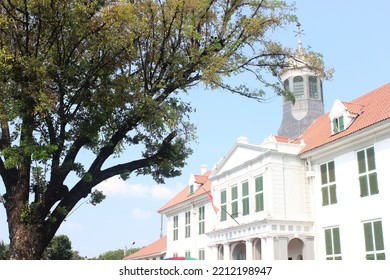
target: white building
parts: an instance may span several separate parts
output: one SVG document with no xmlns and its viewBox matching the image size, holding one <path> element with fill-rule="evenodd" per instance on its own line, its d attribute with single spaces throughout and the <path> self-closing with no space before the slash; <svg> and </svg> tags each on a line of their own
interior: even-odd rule
<svg viewBox="0 0 390 280">
<path fill-rule="evenodd" d="M 192 175 L 186 188 L 161 208 L 158 212 L 167 216 L 167 257 L 181 256 L 215 260 L 246 259 L 317 260 L 334 259 L 356 260 L 369 259 L 385 259 L 390 246 L 390 240 L 385 233 L 390 233 L 390 190 L 387 185 L 390 180 L 387 160 L 390 156 L 390 83 L 379 88 L 350 102 L 335 101 L 330 113 L 323 114 L 323 98 L 321 80 L 301 64 L 285 71 L 281 77 L 284 86 L 294 92 L 296 103 L 285 100 L 283 107 L 283 119 L 279 129 L 279 136 L 270 136 L 259 145 L 249 144 L 245 137 L 240 137 L 220 163 L 210 172 L 203 167 L 200 175 Z M 299 44 L 297 55 L 302 55 Z"/>
<path fill-rule="evenodd" d="M 318 118 L 308 130 L 300 138 L 307 144 L 300 152 L 300 157 L 305 161 L 308 168 L 307 174 L 313 191 L 313 200 L 316 229 L 316 259 L 343 259 L 348 260 L 375 259 L 386 259 L 386 252 L 390 247 L 390 200 L 388 161 L 390 155 L 390 83 L 350 102 L 335 101 L 330 113 Z"/>
<path fill-rule="evenodd" d="M 207 171 L 207 166 L 202 166 L 200 175 L 191 175 L 188 186 L 179 193 L 165 205 L 158 210 L 159 213 L 167 216 L 167 244 L 166 257 L 182 257 L 202 259 L 209 259 L 212 257 L 208 248 L 209 240 L 206 232 L 213 230 L 214 218 L 215 213 L 209 198 L 211 183 L 209 179 L 210 171 Z"/>
<path fill-rule="evenodd" d="M 250 145 L 245 138 L 239 138 L 231 150 L 223 160 L 213 171 L 210 179 L 216 203 L 221 209 L 213 230 L 208 232 L 209 244 L 212 248 L 214 253 L 214 259 L 314 259 L 314 237 L 313 218 L 310 187 L 305 177 L 305 166 L 297 155 L 302 148 L 299 144 L 288 143 L 285 138 L 271 136 L 261 145 Z"/>
</svg>

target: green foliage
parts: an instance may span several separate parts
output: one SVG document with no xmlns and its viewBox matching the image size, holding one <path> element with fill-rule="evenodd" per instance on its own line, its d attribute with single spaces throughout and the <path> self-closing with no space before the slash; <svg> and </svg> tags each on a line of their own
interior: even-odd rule
<svg viewBox="0 0 390 280">
<path fill-rule="evenodd" d="M 4 241 L 0 241 L 0 260 L 7 260 L 8 258 L 9 249 L 9 245 L 4 243 Z"/>
<path fill-rule="evenodd" d="M 126 180 L 132 174 L 151 176 L 160 184 L 164 179 L 180 175 L 186 160 L 192 152 L 190 147 L 196 136 L 195 127 L 189 120 L 194 109 L 180 97 L 200 82 L 210 89 L 219 88 L 262 102 L 267 94 L 289 95 L 282 88 L 277 78 L 284 68 L 291 66 L 289 58 L 295 57 L 293 51 L 270 39 L 270 33 L 297 21 L 293 6 L 281 0 L 169 0 L 119 1 L 43 0 L 0 1 L 0 172 L 7 192 L 4 197 L 15 198 L 21 218 L 11 223 L 41 223 L 49 237 L 53 235 L 67 215 L 79 202 L 91 193 L 91 204 L 95 205 L 103 200 L 104 194 L 92 191 L 93 187 L 110 177 L 119 175 Z M 320 55 L 309 51 L 307 64 L 323 76 L 327 75 Z M 128 153 L 121 164 L 106 166 L 107 160 L 120 157 L 124 152 Z M 66 187 L 64 183 L 73 173 L 80 178 L 73 186 Z M 91 155 L 88 163 L 78 161 L 80 154 L 86 152 Z M 141 149 L 141 156 L 131 159 L 132 151 Z M 246 85 L 249 76 L 254 77 L 253 88 Z M 10 234 L 21 234 L 16 224 Z M 267 78 L 270 73 L 276 77 L 274 82 Z M 246 79 L 230 79 L 244 74 Z"/>
<path fill-rule="evenodd" d="M 65 235 L 58 235 L 60 236 L 55 236 L 51 241 L 49 245 L 46 249 L 44 254 L 44 258 L 50 260 L 71 260 L 73 256 L 73 254 L 71 242 L 67 236 Z"/>
<path fill-rule="evenodd" d="M 104 192 L 95 189 L 91 194 L 91 196 L 89 202 L 93 205 L 95 206 L 103 201 L 106 197 L 103 193 Z"/>
<path fill-rule="evenodd" d="M 125 257 L 134 253 L 141 249 L 142 248 L 134 248 L 126 250 L 123 249 L 111 250 L 101 254 L 96 258 L 99 260 L 121 260 Z"/>
</svg>

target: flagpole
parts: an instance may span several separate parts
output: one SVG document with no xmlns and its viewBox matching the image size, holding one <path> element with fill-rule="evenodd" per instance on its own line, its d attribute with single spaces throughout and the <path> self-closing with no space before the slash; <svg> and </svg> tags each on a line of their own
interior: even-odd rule
<svg viewBox="0 0 390 280">
<path fill-rule="evenodd" d="M 223 207 L 220 208 L 223 209 L 224 212 L 229 215 L 229 217 L 233 219 L 239 226 L 240 224 L 227 210 Z M 202 188 L 204 191 L 205 192 L 209 195 L 210 202 L 212 203 L 212 206 L 216 207 L 213 205 L 212 198 L 210 191 L 207 191 L 202 185 Z"/>
</svg>

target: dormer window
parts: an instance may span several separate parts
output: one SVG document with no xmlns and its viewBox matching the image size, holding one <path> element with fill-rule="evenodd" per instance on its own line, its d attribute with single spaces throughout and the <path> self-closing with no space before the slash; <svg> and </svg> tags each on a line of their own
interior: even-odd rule
<svg viewBox="0 0 390 280">
<path fill-rule="evenodd" d="M 363 107 L 358 104 L 338 101 L 340 100 L 335 100 L 335 101 L 329 114 L 330 121 L 331 127 L 331 133 L 336 134 L 343 131 L 347 129 L 351 126 L 354 121 L 362 111 Z"/>
<path fill-rule="evenodd" d="M 194 185 L 193 184 L 189 186 L 189 195 L 192 195 L 194 192 Z"/>
<path fill-rule="evenodd" d="M 344 117 L 342 114 L 341 116 L 333 118 L 333 122 L 332 120 L 333 126 L 333 133 L 335 134 L 344 130 L 345 129 L 344 122 Z"/>
</svg>

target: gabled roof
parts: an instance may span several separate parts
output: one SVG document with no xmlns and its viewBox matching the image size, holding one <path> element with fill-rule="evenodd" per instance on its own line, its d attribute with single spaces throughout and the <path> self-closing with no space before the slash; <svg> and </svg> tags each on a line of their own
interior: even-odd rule
<svg viewBox="0 0 390 280">
<path fill-rule="evenodd" d="M 167 249 L 167 236 L 163 236 L 163 237 L 156 241 L 143 248 L 135 253 L 124 258 L 124 260 L 147 258 L 149 256 L 159 255 L 165 253 Z"/>
<path fill-rule="evenodd" d="M 306 145 L 300 152 L 302 154 L 357 132 L 372 125 L 390 118 L 390 83 L 387 84 L 364 95 L 350 102 L 343 102 L 343 104 L 351 114 L 357 115 L 355 119 L 349 127 L 343 131 L 332 135 L 330 119 L 329 118 L 329 113 L 321 116 L 315 120 L 312 124 L 298 140 L 303 140 Z"/>
<path fill-rule="evenodd" d="M 195 179 L 195 183 L 199 184 L 200 186 L 193 192 L 195 193 L 190 194 L 189 189 L 190 186 L 187 186 L 180 192 L 163 206 L 157 211 L 160 213 L 169 208 L 189 200 L 204 194 L 204 195 L 211 190 L 211 183 L 209 179 L 211 172 L 212 171 L 208 171 L 202 175 L 194 175 Z"/>
</svg>

